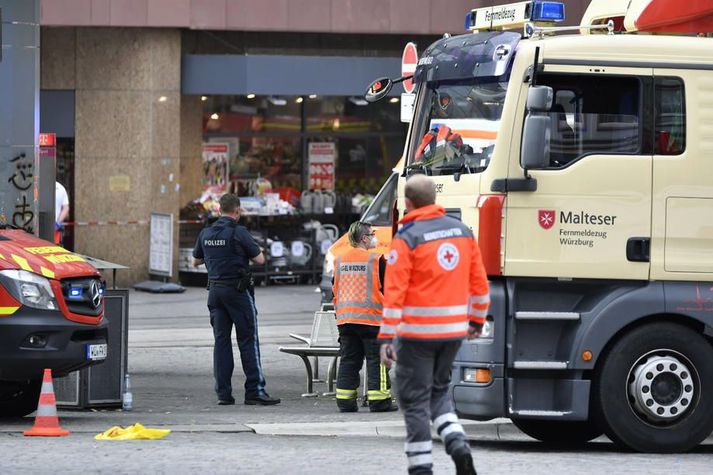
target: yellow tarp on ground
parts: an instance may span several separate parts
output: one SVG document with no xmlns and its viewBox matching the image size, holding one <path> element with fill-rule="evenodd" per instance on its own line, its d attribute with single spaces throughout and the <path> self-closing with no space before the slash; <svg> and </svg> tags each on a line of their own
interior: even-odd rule
<svg viewBox="0 0 713 475">
<path fill-rule="evenodd" d="M 136 424 L 124 428 L 117 426 L 113 427 L 102 433 L 95 436 L 95 440 L 149 440 L 160 439 L 169 434 L 172 430 L 147 428 L 137 422 Z"/>
</svg>

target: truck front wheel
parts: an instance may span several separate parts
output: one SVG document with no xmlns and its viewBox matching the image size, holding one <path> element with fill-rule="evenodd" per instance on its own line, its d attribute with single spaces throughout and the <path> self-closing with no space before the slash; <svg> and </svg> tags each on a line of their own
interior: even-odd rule
<svg viewBox="0 0 713 475">
<path fill-rule="evenodd" d="M 600 424 L 611 440 L 634 451 L 668 453 L 687 451 L 695 447 L 713 431 L 713 346 L 700 334 L 687 327 L 671 323 L 660 322 L 639 327 L 621 337 L 604 357 L 596 370 L 594 380 L 593 408 Z"/>
<path fill-rule="evenodd" d="M 37 380 L 17 381 L 0 381 L 0 417 L 22 417 L 35 411 L 37 407 L 42 384 L 42 379 Z"/>
<path fill-rule="evenodd" d="M 529 436 L 549 445 L 558 446 L 574 446 L 581 445 L 602 435 L 602 431 L 594 424 L 587 421 L 560 421 L 544 420 L 522 419 L 514 419 L 513 422 L 516 427 Z"/>
</svg>

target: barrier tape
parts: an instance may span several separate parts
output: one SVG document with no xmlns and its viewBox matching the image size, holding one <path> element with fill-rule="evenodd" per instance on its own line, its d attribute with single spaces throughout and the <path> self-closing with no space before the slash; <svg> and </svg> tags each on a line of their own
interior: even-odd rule
<svg viewBox="0 0 713 475">
<path fill-rule="evenodd" d="M 64 228 L 73 226 L 77 227 L 84 226 L 93 226 L 116 225 L 148 225 L 150 220 L 108 220 L 104 221 L 81 221 L 67 222 L 63 223 Z M 178 220 L 176 224 L 205 224 L 205 220 Z"/>
<path fill-rule="evenodd" d="M 146 220 L 129 220 L 125 221 L 115 220 L 109 220 L 105 221 L 82 221 L 66 222 L 62 225 L 66 227 L 74 226 L 78 227 L 81 226 L 92 226 L 115 225 L 148 225 L 150 221 Z"/>
</svg>

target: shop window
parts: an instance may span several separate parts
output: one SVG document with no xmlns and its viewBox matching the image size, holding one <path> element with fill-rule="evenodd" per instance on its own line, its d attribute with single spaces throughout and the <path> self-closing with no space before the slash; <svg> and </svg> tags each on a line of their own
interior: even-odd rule
<svg viewBox="0 0 713 475">
<path fill-rule="evenodd" d="M 334 133 L 405 132 L 405 127 L 400 121 L 400 104 L 395 101 L 384 101 L 378 104 L 368 104 L 363 97 L 354 96 L 350 97 L 323 97 L 319 96 L 311 98 L 307 96 L 304 103 L 306 119 L 306 132 L 311 133 L 317 133 L 321 132 Z"/>
<path fill-rule="evenodd" d="M 641 148 L 641 82 L 635 77 L 542 74 L 538 79 L 538 84 L 552 87 L 554 94 L 553 106 L 548 115 L 551 119 L 550 168 L 561 168 L 580 158 L 590 154 L 638 154 Z"/>
<path fill-rule="evenodd" d="M 684 89 L 683 81 L 678 78 L 655 78 L 655 155 L 678 155 L 684 152 L 686 136 L 685 132 L 686 124 Z"/>
<path fill-rule="evenodd" d="M 301 104 L 296 97 L 270 96 L 261 96 L 250 95 L 246 96 L 208 96 L 204 104 L 204 134 L 253 133 L 299 133 L 301 129 Z"/>
</svg>

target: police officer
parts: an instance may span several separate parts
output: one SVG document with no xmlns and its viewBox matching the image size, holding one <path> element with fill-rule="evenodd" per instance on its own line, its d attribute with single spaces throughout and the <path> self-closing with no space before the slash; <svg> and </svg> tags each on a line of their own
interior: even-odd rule
<svg viewBox="0 0 713 475">
<path fill-rule="evenodd" d="M 485 323 L 489 304 L 489 290 L 487 277 L 477 243 L 470 229 L 457 219 L 446 216 L 444 208 L 435 204 L 435 182 L 423 175 L 415 175 L 408 179 L 405 188 L 406 215 L 400 222 L 403 226 L 393 240 L 387 262 L 382 324 L 378 338 L 382 341 L 381 360 L 388 367 L 398 361 L 395 372 L 401 406 L 404 411 L 407 434 L 406 452 L 409 474 L 432 474 L 433 461 L 430 424 L 443 440 L 446 451 L 455 463 L 458 475 L 471 475 L 475 473 L 470 447 L 462 426 L 458 422 L 448 390 L 453 362 L 464 338 L 472 339 L 479 336 Z"/>
<path fill-rule="evenodd" d="M 342 412 L 354 412 L 358 411 L 357 390 L 359 386 L 359 373 L 366 358 L 369 408 L 371 412 L 382 412 L 398 410 L 392 403 L 389 377 L 385 366 L 380 363 L 379 344 L 376 339 L 381 321 L 385 262 L 382 256 L 368 251 L 377 245 L 375 234 L 369 225 L 357 221 L 351 225 L 347 236 L 352 247 L 341 256 L 337 258 L 333 290 L 340 345 L 340 363 L 337 378 L 336 398 L 338 409 Z"/>
<path fill-rule="evenodd" d="M 265 259 L 259 247 L 245 227 L 238 225 L 240 214 L 240 199 L 232 194 L 225 194 L 219 200 L 221 216 L 212 226 L 203 229 L 200 233 L 193 252 L 193 265 L 198 266 L 205 263 L 208 270 L 208 281 L 209 289 L 208 306 L 215 340 L 214 351 L 214 366 L 215 388 L 219 405 L 234 405 L 231 381 L 234 365 L 231 337 L 232 327 L 235 326 L 242 364 L 245 375 L 245 405 L 272 405 L 280 403 L 280 399 L 270 397 L 265 391 L 265 381 L 260 359 L 257 319 L 249 262 L 260 265 L 264 263 Z"/>
</svg>

